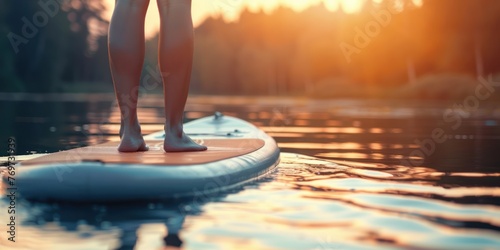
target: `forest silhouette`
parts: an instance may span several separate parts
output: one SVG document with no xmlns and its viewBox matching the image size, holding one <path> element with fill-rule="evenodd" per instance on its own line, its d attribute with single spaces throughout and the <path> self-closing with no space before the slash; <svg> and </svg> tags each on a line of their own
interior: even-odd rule
<svg viewBox="0 0 500 250">
<path fill-rule="evenodd" d="M 361 11 L 349 14 L 340 9 L 334 12 L 330 11 L 322 4 L 311 7 L 299 13 L 285 7 L 280 7 L 271 13 L 243 11 L 238 21 L 227 23 L 220 17 L 210 17 L 195 30 L 195 54 L 191 90 L 193 94 L 335 97 L 442 99 L 461 98 L 471 93 L 481 77 L 496 76 L 500 73 L 500 51 L 497 47 L 500 43 L 500 0 L 424 0 L 422 6 L 415 6 L 411 0 L 385 0 L 378 3 L 366 0 Z M 47 6 L 48 2 L 60 3 L 54 0 L 36 1 L 0 1 L 0 92 L 24 92 L 47 93 L 75 91 L 88 92 L 113 91 L 107 56 L 107 21 L 103 19 L 104 4 L 98 0 L 66 0 L 56 6 Z M 157 37 L 148 41 L 143 76 L 142 91 L 161 92 L 156 64 Z"/>
</svg>

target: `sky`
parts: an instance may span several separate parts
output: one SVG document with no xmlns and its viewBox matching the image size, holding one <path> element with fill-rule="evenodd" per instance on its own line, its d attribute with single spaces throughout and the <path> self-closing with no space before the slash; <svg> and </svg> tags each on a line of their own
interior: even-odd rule
<svg viewBox="0 0 500 250">
<path fill-rule="evenodd" d="M 196 26 L 202 23 L 207 17 L 215 15 L 221 15 L 228 21 L 232 21 L 237 20 L 240 12 L 245 8 L 255 11 L 262 9 L 266 12 L 270 12 L 280 5 L 288 6 L 296 11 L 301 11 L 312 5 L 314 5 L 323 2 L 328 9 L 333 11 L 338 9 L 339 5 L 347 12 L 354 12 L 361 7 L 363 0 L 192 0 L 192 12 L 194 25 Z M 155 0 L 151 0 L 150 5 L 148 10 L 146 34 L 147 37 L 154 36 L 158 29 L 159 25 L 159 18 Z M 108 12 L 106 15 L 107 19 L 111 17 L 113 7 L 115 0 L 108 0 Z"/>
</svg>

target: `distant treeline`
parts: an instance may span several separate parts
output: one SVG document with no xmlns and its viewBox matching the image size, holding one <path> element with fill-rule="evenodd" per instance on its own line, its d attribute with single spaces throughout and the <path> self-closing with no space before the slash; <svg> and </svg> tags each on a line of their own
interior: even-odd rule
<svg viewBox="0 0 500 250">
<path fill-rule="evenodd" d="M 383 1 L 380 5 L 367 0 L 360 14 L 347 14 L 341 11 L 329 12 L 322 4 L 299 13 L 286 8 L 279 8 L 273 14 L 243 12 L 238 23 L 227 24 L 219 19 L 210 19 L 197 29 L 196 57 L 195 62 L 196 87 L 202 92 L 260 94 L 315 93 L 321 95 L 329 95 L 323 91 L 354 91 L 361 86 L 365 89 L 390 88 L 405 85 L 429 74 L 451 73 L 475 77 L 500 72 L 500 31 L 500 0 L 425 0 L 422 6 L 414 6 L 412 1 Z"/>
<path fill-rule="evenodd" d="M 386 0 L 379 3 L 366 1 L 360 13 L 348 14 L 340 10 L 331 13 L 322 5 L 314 6 L 298 14 L 287 8 L 279 8 L 270 14 L 244 11 L 237 23 L 226 23 L 220 18 L 210 18 L 196 29 L 195 54 L 192 84 L 192 92 L 203 94 L 285 95 L 292 94 L 306 94 L 329 96 L 328 91 L 353 96 L 362 89 L 376 90 L 396 89 L 419 81 L 424 75 L 428 86 L 429 76 L 444 73 L 451 75 L 463 75 L 472 79 L 500 72 L 500 32 L 500 0 L 424 0 L 422 6 L 415 6 L 411 0 Z M 43 7 L 36 1 L 0 1 L 0 91 L 56 92 L 66 90 L 83 82 L 90 89 L 98 89 L 101 85 L 111 86 L 106 47 L 106 32 L 108 23 L 100 18 L 103 8 L 99 0 L 65 0 L 58 13 L 49 13 L 56 7 Z M 147 56 L 145 64 L 144 79 L 158 80 L 156 68 L 157 38 L 148 42 Z M 46 26 L 38 28 L 38 32 L 30 37 L 23 35 L 24 27 L 29 20 L 36 29 L 43 20 L 39 11 L 49 16 Z M 7 39 L 12 32 L 25 38 L 18 41 L 18 51 L 12 47 L 12 39 Z M 162 90 L 149 82 L 145 88 L 149 91 Z M 101 27 L 96 31 L 92 27 Z"/>
<path fill-rule="evenodd" d="M 107 57 L 106 38 L 107 21 L 102 19 L 102 13 L 105 9 L 103 1 L 87 0 L 22 0 L 18 1 L 0 1 L 0 91 L 25 92 L 59 92 L 64 91 L 66 85 L 78 82 L 84 82 L 99 84 L 110 81 L 110 75 Z M 100 27 L 94 29 L 89 27 Z"/>
</svg>

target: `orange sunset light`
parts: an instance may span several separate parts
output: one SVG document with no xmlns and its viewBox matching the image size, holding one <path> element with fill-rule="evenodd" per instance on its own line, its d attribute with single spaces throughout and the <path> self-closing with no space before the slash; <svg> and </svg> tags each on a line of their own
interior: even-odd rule
<svg viewBox="0 0 500 250">
<path fill-rule="evenodd" d="M 193 17 L 193 21 L 196 26 L 202 23 L 207 17 L 211 16 L 222 15 L 225 20 L 229 21 L 233 21 L 238 19 L 240 13 L 243 9 L 247 8 L 253 11 L 263 10 L 268 13 L 280 6 L 286 6 L 298 12 L 303 10 L 313 5 L 324 3 L 327 8 L 332 11 L 336 10 L 341 6 L 344 11 L 350 13 L 355 12 L 360 9 L 365 0 L 213 0 L 209 1 L 205 0 L 193 0 L 193 5 L 192 9 Z M 150 37 L 154 35 L 157 31 L 159 26 L 157 9 L 155 0 L 150 1 L 150 7 L 148 12 L 147 21 L 148 28 L 147 31 L 147 36 Z M 115 0 L 107 0 L 108 10 L 106 17 L 110 19 Z"/>
</svg>

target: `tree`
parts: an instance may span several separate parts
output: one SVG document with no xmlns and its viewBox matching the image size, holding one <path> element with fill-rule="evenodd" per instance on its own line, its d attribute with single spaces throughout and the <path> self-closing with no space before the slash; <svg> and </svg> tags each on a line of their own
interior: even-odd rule
<svg viewBox="0 0 500 250">
<path fill-rule="evenodd" d="M 21 4 L 15 4 L 10 1 L 2 1 L 0 11 L 4 12 L 0 17 L 0 30 L 9 40 L 0 40 L 0 51 L 2 55 L 0 62 L 3 67 L 0 71 L 0 79 L 9 83 L 8 87 L 2 87 L 2 91 L 14 90 L 18 91 L 25 90 L 31 92 L 49 92 L 60 91 L 64 82 L 93 80 L 96 75 L 104 76 L 105 74 L 94 74 L 95 71 L 104 70 L 108 71 L 107 63 L 100 63 L 101 67 L 91 68 L 97 63 L 91 59 L 97 54 L 106 54 L 107 50 L 97 48 L 98 40 L 106 34 L 92 31 L 100 29 L 91 29 L 90 25 L 94 22 L 94 27 L 107 27 L 107 23 L 101 16 L 104 9 L 102 0 L 65 0 L 60 5 L 59 1 L 25 1 Z"/>
<path fill-rule="evenodd" d="M 0 1 L 0 36 L 2 39 L 0 39 L 0 55 L 2 55 L 0 58 L 0 92 L 20 92 L 24 91 L 24 84 L 20 80 L 16 74 L 14 57 L 15 55 L 14 51 L 8 39 L 4 39 L 2 38 L 7 38 L 9 33 L 11 32 L 6 19 L 7 15 L 7 11 L 12 3 L 11 1 Z"/>
</svg>

